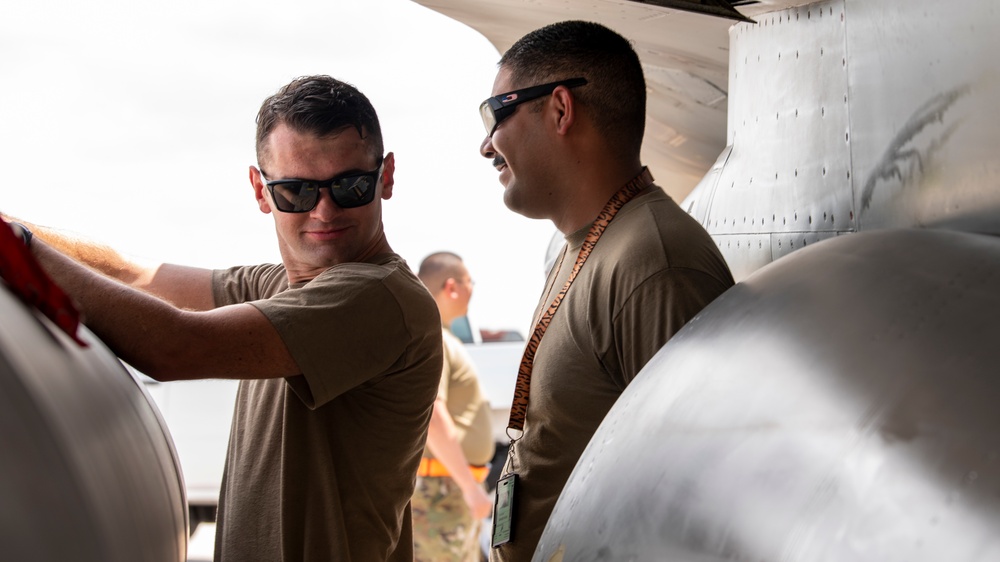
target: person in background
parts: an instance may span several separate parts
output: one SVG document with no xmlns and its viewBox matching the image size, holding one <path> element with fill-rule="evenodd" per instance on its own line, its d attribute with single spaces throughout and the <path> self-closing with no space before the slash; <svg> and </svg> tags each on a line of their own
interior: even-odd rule
<svg viewBox="0 0 1000 562">
<path fill-rule="evenodd" d="M 482 556 L 479 539 L 482 520 L 490 515 L 492 503 L 482 484 L 489 471 L 487 464 L 493 457 L 495 445 L 492 434 L 489 402 L 482 396 L 476 371 L 462 343 L 448 329 L 452 321 L 467 314 L 474 284 L 461 258 L 451 252 L 439 252 L 427 256 L 420 265 L 418 276 L 434 297 L 442 319 L 444 356 L 441 380 L 430 423 L 426 449 L 420 465 L 413 501 L 414 557 L 417 562 L 478 562 Z"/>
<path fill-rule="evenodd" d="M 215 562 L 329 561 L 333 560 L 412 561 L 410 500 L 441 371 L 442 354 L 439 313 L 426 289 L 387 242 L 382 225 L 382 202 L 393 195 L 394 155 L 385 153 L 378 118 L 368 99 L 353 86 L 325 75 L 297 78 L 264 101 L 257 116 L 257 166 L 249 166 L 250 185 L 260 211 L 273 216 L 281 263 L 208 270 L 168 264 L 146 266 L 131 262 L 112 249 L 30 225 L 17 227 L 37 260 L 80 306 L 88 327 L 125 361 L 157 380 L 240 378 L 218 510 Z M 176 183 L 176 194 L 198 205 L 198 193 L 217 186 L 199 184 L 197 177 L 182 177 Z"/>
<path fill-rule="evenodd" d="M 510 427 L 511 449 L 499 484 L 491 560 L 530 561 L 553 508 L 573 468 L 605 415 L 651 357 L 688 321 L 734 283 L 727 266 L 711 237 L 658 186 L 640 160 L 646 113 L 646 85 L 640 61 L 628 40 L 600 24 L 569 20 L 547 26 L 523 36 L 502 56 L 491 96 L 480 107 L 487 134 L 480 151 L 498 170 L 505 206 L 526 217 L 551 220 L 567 241 L 549 274 L 535 314 L 535 326 L 518 377 Z"/>
</svg>

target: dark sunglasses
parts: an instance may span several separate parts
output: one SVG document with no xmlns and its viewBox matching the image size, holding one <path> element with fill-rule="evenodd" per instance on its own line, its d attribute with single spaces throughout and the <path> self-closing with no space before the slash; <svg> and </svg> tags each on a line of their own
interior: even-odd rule
<svg viewBox="0 0 1000 562">
<path fill-rule="evenodd" d="M 380 156 L 378 168 L 374 171 L 362 173 L 353 172 L 340 175 L 325 181 L 290 179 L 267 180 L 263 170 L 259 170 L 270 192 L 274 203 L 279 212 L 300 213 L 312 211 L 318 204 L 322 188 L 328 188 L 335 203 L 342 208 L 353 208 L 367 205 L 374 200 L 377 185 L 383 169 L 383 160 Z"/>
<path fill-rule="evenodd" d="M 480 115 L 490 138 L 499 124 L 515 112 L 517 105 L 524 102 L 539 98 L 552 92 L 559 86 L 564 86 L 571 88 L 588 84 L 585 78 L 581 77 L 558 81 L 508 92 L 486 99 L 480 106 Z"/>
</svg>

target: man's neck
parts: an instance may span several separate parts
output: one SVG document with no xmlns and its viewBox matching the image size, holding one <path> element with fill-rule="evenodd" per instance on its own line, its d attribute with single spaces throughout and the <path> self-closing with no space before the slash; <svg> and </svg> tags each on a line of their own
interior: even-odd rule
<svg viewBox="0 0 1000 562">
<path fill-rule="evenodd" d="M 393 250 L 388 244 L 383 235 L 376 244 L 373 244 L 369 249 L 355 257 L 354 259 L 339 261 L 321 266 L 307 267 L 290 267 L 288 261 L 282 259 L 289 285 L 293 285 L 306 283 L 314 279 L 330 268 L 348 263 L 370 263 L 373 258 L 381 255 L 392 254 Z"/>
<path fill-rule="evenodd" d="M 449 329 L 453 321 L 465 314 L 461 314 L 449 313 L 445 311 L 439 306 L 439 312 L 441 316 L 441 320 L 444 327 Z"/>
<path fill-rule="evenodd" d="M 609 200 L 625 185 L 640 174 L 642 169 L 641 164 L 636 163 L 634 168 L 623 169 L 612 173 L 590 175 L 580 183 L 577 193 L 571 201 L 566 201 L 560 215 L 552 217 L 552 221 L 556 227 L 563 235 L 567 236 L 593 223 L 602 211 Z"/>
</svg>

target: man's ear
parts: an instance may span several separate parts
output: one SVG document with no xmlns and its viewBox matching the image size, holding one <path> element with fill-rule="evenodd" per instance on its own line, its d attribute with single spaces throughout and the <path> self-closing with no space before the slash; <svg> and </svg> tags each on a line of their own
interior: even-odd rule
<svg viewBox="0 0 1000 562">
<path fill-rule="evenodd" d="M 394 172 L 394 156 L 393 152 L 389 152 L 384 159 L 384 165 L 382 174 L 383 182 L 382 199 L 390 199 L 392 195 L 392 189 L 394 185 L 394 180 L 393 176 Z"/>
<path fill-rule="evenodd" d="M 249 178 L 254 191 L 254 194 L 261 212 L 267 214 L 271 213 L 270 201 L 265 193 L 265 188 L 264 181 L 258 169 L 253 166 L 249 166 Z"/>
<path fill-rule="evenodd" d="M 458 283 L 455 278 L 449 277 L 444 284 L 443 292 L 450 298 L 457 298 L 458 296 L 457 287 Z"/>
<path fill-rule="evenodd" d="M 562 86 L 558 86 L 553 92 L 551 96 L 552 101 L 551 106 L 553 112 L 552 117 L 555 121 L 556 131 L 558 135 L 564 135 L 568 133 L 575 121 L 576 114 L 575 109 L 576 101 L 569 88 Z"/>
</svg>

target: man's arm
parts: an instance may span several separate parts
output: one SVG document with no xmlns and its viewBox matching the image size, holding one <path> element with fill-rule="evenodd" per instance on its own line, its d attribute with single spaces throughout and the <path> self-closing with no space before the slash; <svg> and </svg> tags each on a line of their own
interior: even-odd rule
<svg viewBox="0 0 1000 562">
<path fill-rule="evenodd" d="M 729 287 L 703 271 L 687 268 L 665 268 L 646 279 L 632 293 L 613 321 L 616 344 L 610 354 L 602 359 L 607 364 L 618 364 L 619 381 L 623 388 L 628 385 L 655 354 L 692 318 Z"/>
<path fill-rule="evenodd" d="M 489 516 L 493 503 L 481 485 L 476 480 L 471 471 L 457 438 L 457 432 L 444 400 L 440 399 L 435 400 L 429 427 L 427 443 L 428 447 L 437 460 L 443 464 L 462 491 L 465 501 L 471 512 L 476 519 L 482 519 Z"/>
<path fill-rule="evenodd" d="M 49 274 L 79 305 L 86 324 L 121 358 L 144 373 L 158 380 L 210 378 L 271 378 L 297 375 L 301 372 L 277 332 L 264 315 L 252 305 L 242 304 L 206 310 L 183 310 L 165 301 L 100 274 L 64 255 L 44 242 L 33 240 L 32 251 Z"/>
<path fill-rule="evenodd" d="M 57 230 L 9 218 L 23 224 L 31 230 L 35 240 L 42 240 L 60 252 L 76 261 L 134 288 L 150 293 L 180 308 L 191 310 L 207 310 L 215 308 L 211 285 L 212 270 L 169 264 L 142 264 L 127 259 L 109 246 L 71 236 Z"/>
</svg>

